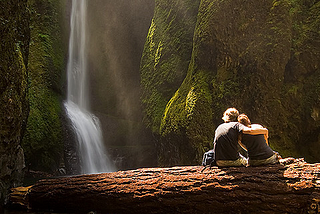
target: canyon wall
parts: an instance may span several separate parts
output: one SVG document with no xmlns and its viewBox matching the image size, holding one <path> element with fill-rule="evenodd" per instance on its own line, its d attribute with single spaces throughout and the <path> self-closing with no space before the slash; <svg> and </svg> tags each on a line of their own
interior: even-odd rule
<svg viewBox="0 0 320 214">
<path fill-rule="evenodd" d="M 21 185 L 26 169 L 41 170 L 55 172 L 63 161 L 64 152 L 61 120 L 62 116 L 61 105 L 63 94 L 63 84 L 66 50 L 62 45 L 67 38 L 64 28 L 66 1 L 42 1 L 24 0 L 20 1 L 12 0 L 7 0 L 0 3 L 1 9 L 0 17 L 1 21 L 1 59 L 0 70 L 1 74 L 0 87 L 0 163 L 1 168 L 0 179 L 0 200 L 2 205 L 10 187 Z"/>
<path fill-rule="evenodd" d="M 48 0 L 44 1 L 28 0 L 28 7 L 30 14 L 30 38 L 28 68 L 29 68 L 28 89 L 28 95 L 30 107 L 30 111 L 27 123 L 26 130 L 22 143 L 26 157 L 26 164 L 28 169 L 45 171 L 53 173 L 58 169 L 63 162 L 64 153 L 62 119 L 63 117 L 62 103 L 64 95 L 65 68 L 66 66 L 66 55 L 68 44 L 67 27 L 68 27 L 66 0 L 54 1 Z"/>
<path fill-rule="evenodd" d="M 319 115 L 320 105 L 320 51 L 319 29 L 320 1 L 305 1 L 301 2 L 284 0 L 245 1 L 241 0 L 231 1 L 214 0 L 184 1 L 158 0 L 156 3 L 155 14 L 150 28 L 141 63 L 141 75 L 143 91 L 142 103 L 144 107 L 145 121 L 154 134 L 159 136 L 159 160 L 161 165 L 200 164 L 203 152 L 212 148 L 215 128 L 222 122 L 221 117 L 227 107 L 236 107 L 241 112 L 248 114 L 252 122 L 265 125 L 270 131 L 270 146 L 284 156 L 305 157 L 309 162 L 319 161 L 320 119 Z"/>
<path fill-rule="evenodd" d="M 17 186 L 21 184 L 24 166 L 25 167 L 23 150 L 21 146 L 21 142 L 26 123 L 29 110 L 27 95 L 28 69 L 28 60 L 30 33 L 29 26 L 29 15 L 27 9 L 27 0 L 13 0 L 9 1 L 0 1 L 0 23 L 1 41 L 0 52 L 1 56 L 0 67 L 0 152 L 0 209 L 9 188 Z"/>
<path fill-rule="evenodd" d="M 203 152 L 211 148 L 215 129 L 220 124 L 223 111 L 232 106 L 247 114 L 252 122 L 264 124 L 270 131 L 270 146 L 284 156 L 305 157 L 308 162 L 318 162 L 320 154 L 320 72 L 319 68 L 320 56 L 320 2 L 313 0 L 299 2 L 292 0 L 263 1 L 219 0 L 155 0 L 115 1 L 91 0 L 88 6 L 89 52 L 89 78 L 92 112 L 98 116 L 101 122 L 106 145 L 117 165 L 121 169 L 160 165 L 159 166 L 200 164 Z M 0 175 L 1 201 L 3 201 L 8 188 L 20 184 L 25 166 L 25 156 L 28 168 L 53 172 L 65 165 L 63 141 L 71 142 L 70 138 L 64 136 L 67 122 L 63 115 L 62 105 L 66 85 L 65 71 L 68 36 L 68 13 L 70 1 L 5 0 L 0 3 L 1 32 L 0 93 L 0 155 L 1 171 Z"/>
</svg>

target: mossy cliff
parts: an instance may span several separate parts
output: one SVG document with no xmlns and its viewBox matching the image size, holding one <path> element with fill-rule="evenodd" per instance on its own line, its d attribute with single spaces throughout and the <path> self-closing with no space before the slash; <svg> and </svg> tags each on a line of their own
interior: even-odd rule
<svg viewBox="0 0 320 214">
<path fill-rule="evenodd" d="M 146 123 L 154 133 L 159 135 L 159 160 L 161 165 L 188 164 L 200 164 L 203 152 L 211 148 L 215 129 L 222 122 L 221 117 L 227 107 L 236 107 L 242 112 L 247 113 L 253 122 L 265 125 L 270 131 L 270 146 L 284 156 L 303 156 L 309 161 L 319 161 L 320 145 L 320 72 L 319 68 L 320 58 L 319 20 L 320 12 L 320 2 L 314 1 L 276 0 L 249 1 L 239 0 L 213 0 L 187 1 L 157 0 L 153 21 L 150 28 L 141 63 L 141 73 L 143 92 L 142 100 L 144 105 Z"/>
<path fill-rule="evenodd" d="M 8 189 L 9 188 L 19 185 L 22 179 L 22 173 L 24 166 L 24 158 L 23 151 L 20 145 L 25 127 L 28 113 L 27 86 L 28 70 L 27 66 L 28 58 L 28 46 L 30 37 L 29 26 L 29 15 L 27 9 L 27 0 L 9 0 L 7 1 L 0 1 L 0 30 L 1 34 L 0 59 L 0 146 L 0 208 Z"/>
<path fill-rule="evenodd" d="M 26 0 L 5 0 L 0 3 L 1 48 L 0 81 L 0 164 L 1 168 L 0 179 L 0 205 L 2 204 L 8 189 L 21 183 L 24 175 L 25 161 L 29 168 L 51 171 L 58 167 L 63 154 L 62 129 L 60 124 L 62 87 L 62 72 L 64 72 L 64 63 L 65 49 L 62 44 L 64 40 L 63 35 L 60 17 L 64 17 L 62 14 L 66 1 L 54 1 L 48 0 L 44 1 Z"/>
<path fill-rule="evenodd" d="M 30 13 L 30 25 L 31 35 L 29 61 L 29 90 L 28 96 L 30 104 L 30 113 L 28 118 L 27 129 L 22 143 L 26 157 L 26 166 L 34 170 L 42 170 L 51 172 L 57 169 L 63 157 L 63 147 L 61 119 L 62 81 L 65 65 L 65 52 L 67 48 L 63 47 L 64 43 L 62 20 L 66 1 L 47 0 L 43 1 L 32 0 L 28 0 L 28 6 Z"/>
<path fill-rule="evenodd" d="M 169 102 L 170 98 L 175 99 L 180 96 L 174 92 L 178 90 L 186 75 L 192 52 L 192 42 L 198 9 L 200 1 L 188 0 L 186 1 L 182 0 L 174 1 L 168 0 L 166 1 L 156 1 L 154 17 L 151 24 L 145 46 L 141 62 L 142 101 L 144 105 L 145 122 L 150 129 L 156 134 L 160 134 L 161 121 L 165 113 L 169 117 L 171 110 L 175 111 L 175 115 L 172 119 L 176 121 L 171 124 L 172 132 L 161 133 L 163 137 L 158 149 L 160 152 L 160 163 L 164 164 L 169 163 L 180 163 L 180 158 L 174 155 L 183 155 L 194 152 L 188 148 L 184 153 L 176 152 L 180 146 L 188 147 L 186 142 L 180 144 L 179 139 L 184 142 L 186 131 L 186 123 L 185 119 L 186 117 L 183 104 Z M 176 105 L 177 108 L 169 110 L 165 108 L 167 104 Z"/>
</svg>

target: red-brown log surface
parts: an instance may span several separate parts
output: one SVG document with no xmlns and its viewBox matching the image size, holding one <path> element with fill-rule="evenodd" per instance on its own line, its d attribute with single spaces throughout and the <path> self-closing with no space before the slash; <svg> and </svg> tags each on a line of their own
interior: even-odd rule
<svg viewBox="0 0 320 214">
<path fill-rule="evenodd" d="M 26 199 L 29 207 L 34 210 L 47 210 L 65 212 L 86 213 L 93 210 L 99 213 L 194 213 L 302 213 L 318 213 L 320 197 L 320 182 L 319 178 L 320 170 L 320 163 L 314 164 L 309 164 L 300 159 L 286 159 L 287 163 L 282 164 L 257 167 L 237 167 L 223 168 L 213 167 L 202 172 L 203 167 L 197 166 L 162 168 L 147 168 L 109 173 L 85 175 L 42 180 L 38 182 L 29 189 Z"/>
</svg>

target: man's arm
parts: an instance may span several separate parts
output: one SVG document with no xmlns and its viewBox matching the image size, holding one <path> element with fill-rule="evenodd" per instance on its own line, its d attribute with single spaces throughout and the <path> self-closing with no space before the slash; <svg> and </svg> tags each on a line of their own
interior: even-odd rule
<svg viewBox="0 0 320 214">
<path fill-rule="evenodd" d="M 268 129 L 265 128 L 261 126 L 252 126 L 251 128 L 247 127 L 244 127 L 242 131 L 244 135 L 245 134 L 256 135 L 262 134 L 267 136 L 265 137 L 268 137 Z"/>
</svg>

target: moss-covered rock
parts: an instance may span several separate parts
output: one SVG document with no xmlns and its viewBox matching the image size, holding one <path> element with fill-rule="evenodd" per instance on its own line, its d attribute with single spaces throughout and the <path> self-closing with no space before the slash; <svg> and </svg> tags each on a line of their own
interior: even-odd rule
<svg viewBox="0 0 320 214">
<path fill-rule="evenodd" d="M 142 101 L 145 107 L 145 120 L 147 124 L 154 132 L 158 132 L 165 107 L 175 92 L 179 87 L 186 75 L 192 51 L 192 41 L 199 1 L 189 0 L 180 0 L 176 1 L 168 0 L 157 0 L 154 16 L 150 27 L 141 62 L 141 81 L 143 89 Z"/>
<path fill-rule="evenodd" d="M 0 1 L 0 30 L 1 34 L 0 59 L 0 146 L 0 208 L 10 187 L 14 187 L 18 185 L 22 182 L 24 165 L 24 158 L 23 151 L 20 145 L 26 123 L 28 112 L 27 87 L 28 67 L 27 69 L 28 53 L 28 46 L 30 37 L 29 26 L 29 17 L 27 9 L 27 0 L 7 0 L 5 1 Z"/>
<path fill-rule="evenodd" d="M 261 123 L 270 129 L 270 146 L 285 156 L 305 156 L 308 161 L 318 161 L 317 155 L 320 151 L 319 143 L 319 85 L 320 79 L 319 72 L 319 2 L 313 1 L 275 0 L 252 1 L 232 0 L 201 0 L 197 13 L 193 13 L 188 19 L 197 18 L 197 23 L 192 34 L 190 28 L 179 28 L 170 25 L 170 17 L 177 15 L 181 4 L 171 3 L 173 9 L 169 10 L 162 6 L 167 5 L 168 1 L 157 1 L 156 12 L 151 26 L 146 44 L 141 66 L 142 84 L 144 88 L 144 95 L 143 100 L 147 117 L 147 123 L 155 133 L 160 134 L 159 153 L 160 162 L 164 165 L 200 163 L 203 152 L 209 148 L 214 136 L 214 129 L 222 122 L 221 117 L 226 108 L 234 106 L 242 112 L 247 113 L 253 122 Z M 185 32 L 180 39 L 186 38 L 189 42 L 193 34 L 192 47 L 185 45 L 190 52 L 170 47 L 170 42 L 175 41 L 175 32 Z M 179 78 L 179 82 L 173 82 L 165 91 L 162 82 Z M 170 57 L 163 57 L 159 53 L 164 50 L 169 50 Z M 181 68 L 179 62 L 189 64 L 188 70 Z M 177 42 L 176 47 L 185 43 Z M 169 65 L 162 68 L 158 65 Z M 180 61 L 172 60 L 179 57 Z"/>
<path fill-rule="evenodd" d="M 290 15 L 292 19 L 292 38 L 290 58 L 285 69 L 285 86 L 283 90 L 283 101 L 286 107 L 288 122 L 288 127 L 285 131 L 288 133 L 289 141 L 295 143 L 299 155 L 305 156 L 308 161 L 315 162 L 319 162 L 320 148 L 320 120 L 319 116 L 320 102 L 320 1 L 302 1 L 304 2 L 290 0 Z M 281 144 L 274 145 L 282 149 Z"/>
<path fill-rule="evenodd" d="M 65 52 L 66 48 L 63 47 L 61 18 L 64 17 L 63 10 L 65 1 L 59 1 L 49 0 L 43 1 L 29 0 L 28 5 L 30 13 L 30 23 L 31 35 L 29 61 L 29 91 L 28 96 L 30 103 L 30 112 L 28 120 L 26 133 L 22 143 L 26 157 L 26 162 L 29 168 L 36 170 L 52 171 L 59 167 L 63 154 L 62 128 L 60 119 L 61 111 L 62 81 L 61 81 L 65 66 L 64 61 Z"/>
<path fill-rule="evenodd" d="M 195 46 L 197 46 L 197 52 L 195 55 L 195 60 L 199 66 L 210 64 L 208 72 L 214 75 L 211 81 L 213 102 L 212 105 L 216 125 L 222 122 L 220 118 L 223 112 L 227 107 L 234 106 L 240 110 L 248 114 L 254 122 L 262 123 L 270 129 L 272 136 L 280 136 L 287 123 L 286 111 L 282 103 L 282 98 L 281 94 L 284 81 L 284 73 L 286 65 L 290 57 L 291 37 L 291 21 L 289 13 L 289 4 L 285 1 L 240 1 L 202 1 L 201 8 L 199 12 L 199 24 L 195 34 Z M 202 56 L 197 53 L 208 53 L 207 49 L 210 51 L 205 62 Z M 281 137 L 280 141 L 286 141 Z M 207 60 L 212 63 L 206 63 Z"/>
<path fill-rule="evenodd" d="M 167 137 L 161 139 L 158 151 L 160 152 L 160 165 L 179 163 L 181 159 L 189 160 L 179 155 L 184 155 L 191 151 L 189 143 L 177 143 L 184 142 L 186 138 L 185 128 L 186 128 L 185 122 L 186 113 L 182 110 L 185 103 L 180 102 L 181 96 L 181 91 L 177 91 L 182 83 L 186 75 L 191 57 L 192 49 L 192 41 L 198 8 L 200 1 L 185 1 L 181 0 L 177 1 L 168 0 L 164 1 L 156 1 L 155 13 L 150 27 L 141 61 L 141 82 L 143 89 L 142 100 L 144 107 L 145 122 L 150 129 L 159 136 L 161 125 L 162 134 Z M 164 110 L 172 105 L 178 104 L 181 108 L 173 111 L 180 116 L 171 118 L 172 111 Z M 167 120 L 171 121 L 175 120 L 174 123 L 179 123 L 168 127 L 164 124 Z M 180 148 L 186 151 L 179 153 Z M 168 116 L 162 118 L 164 114 Z"/>
</svg>

